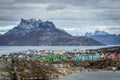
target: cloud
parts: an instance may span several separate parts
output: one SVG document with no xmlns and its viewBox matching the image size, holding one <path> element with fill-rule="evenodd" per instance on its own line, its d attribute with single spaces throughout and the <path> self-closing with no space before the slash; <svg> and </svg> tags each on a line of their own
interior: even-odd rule
<svg viewBox="0 0 120 80">
<path fill-rule="evenodd" d="M 55 15 L 57 14 L 55 13 L 60 14 L 55 17 L 54 18 L 78 18 L 83 20 L 84 19 L 91 20 L 102 19 L 106 19 L 115 20 L 119 19 L 120 13 L 120 7 L 119 0 L 87 0 L 55 0 L 1 0 L 0 3 L 0 12 L 1 14 L 0 19 L 7 20 L 11 19 L 15 21 L 21 18 L 29 18 L 38 16 L 42 17 L 43 16 L 48 16 L 45 19 L 53 18 L 51 15 L 49 16 L 51 10 L 63 10 L 64 12 L 65 13 L 61 13 L 60 11 L 53 12 L 51 13 Z M 63 15 L 64 16 L 59 16 L 59 15 Z"/>
<path fill-rule="evenodd" d="M 119 30 L 120 32 L 120 26 L 110 26 L 109 25 L 108 30 Z"/>
<path fill-rule="evenodd" d="M 77 6 L 82 6 L 83 7 L 84 6 L 90 8 L 111 8 L 109 9 L 114 8 L 119 8 L 120 9 L 119 5 L 120 6 L 119 2 L 120 4 L 120 0 L 1 0 L 0 3 L 2 5 L 9 5 L 18 3 L 27 4 L 35 4 L 33 3 L 37 4 L 35 3 L 49 4 L 61 4 L 62 5 L 63 4 Z"/>
<path fill-rule="evenodd" d="M 66 6 L 65 5 L 55 4 L 56 5 L 51 5 L 46 8 L 46 10 L 62 10 L 66 8 Z"/>
<path fill-rule="evenodd" d="M 1 31 L 0 29 L 0 33 L 4 33 L 9 30 L 7 29 L 2 29 Z"/>
<path fill-rule="evenodd" d="M 80 30 L 83 29 L 82 34 L 85 30 L 80 26 L 83 26 L 89 29 L 89 28 L 96 29 L 100 29 L 99 26 L 106 26 L 106 29 L 110 31 L 117 30 L 116 28 L 112 28 L 109 26 L 119 26 L 120 24 L 120 0 L 0 0 L 0 30 L 2 29 L 1 27 L 5 27 L 11 25 L 16 25 L 18 24 L 21 18 L 29 19 L 30 18 L 40 18 L 43 20 L 51 20 L 56 24 L 58 28 L 69 28 L 73 27 L 76 29 L 70 33 L 77 34 L 77 29 L 79 28 Z M 96 27 L 91 27 L 91 26 L 95 26 Z M 67 30 L 70 31 L 70 30 L 71 29 Z M 79 30 L 78 32 L 80 33 Z M 88 25 L 89 27 L 87 27 Z"/>
</svg>

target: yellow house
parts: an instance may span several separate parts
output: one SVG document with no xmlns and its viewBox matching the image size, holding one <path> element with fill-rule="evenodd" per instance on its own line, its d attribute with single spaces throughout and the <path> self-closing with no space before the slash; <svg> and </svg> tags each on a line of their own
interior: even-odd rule
<svg viewBox="0 0 120 80">
<path fill-rule="evenodd" d="M 103 52 L 100 56 L 100 58 L 104 58 L 105 56 Z"/>
</svg>

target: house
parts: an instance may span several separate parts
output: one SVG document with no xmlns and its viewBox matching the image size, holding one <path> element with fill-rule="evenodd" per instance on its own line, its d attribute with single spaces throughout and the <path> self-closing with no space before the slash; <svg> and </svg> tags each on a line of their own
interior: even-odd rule
<svg viewBox="0 0 120 80">
<path fill-rule="evenodd" d="M 109 58 L 111 59 L 115 59 L 115 53 L 111 53 L 113 54 L 110 54 Z"/>
<path fill-rule="evenodd" d="M 35 59 L 35 55 L 31 54 L 28 54 L 29 59 L 33 59 L 31 60 Z"/>
<path fill-rule="evenodd" d="M 104 59 L 108 59 L 109 57 L 110 56 L 106 53 L 104 57 L 106 58 Z"/>
<path fill-rule="evenodd" d="M 43 56 L 39 58 L 39 61 L 46 61 L 46 58 L 47 57 Z"/>
<path fill-rule="evenodd" d="M 18 57 L 21 58 L 28 56 L 27 55 L 27 53 L 23 52 L 21 53 L 20 53 Z"/>
<path fill-rule="evenodd" d="M 105 57 L 104 53 L 101 53 L 100 58 L 105 58 Z"/>
</svg>

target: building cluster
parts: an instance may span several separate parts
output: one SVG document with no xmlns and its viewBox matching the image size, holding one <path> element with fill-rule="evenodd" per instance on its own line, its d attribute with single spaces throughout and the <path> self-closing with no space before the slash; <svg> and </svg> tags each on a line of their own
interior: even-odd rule
<svg viewBox="0 0 120 80">
<path fill-rule="evenodd" d="M 39 50 L 41 51 L 35 50 L 27 50 L 29 51 L 20 52 L 18 57 L 20 58 L 24 58 L 29 59 L 43 61 L 50 61 L 48 62 L 52 61 L 65 60 L 83 61 L 84 60 L 91 60 L 106 59 L 120 59 L 120 54 L 116 54 L 115 52 L 113 53 L 108 52 L 106 53 L 101 52 L 101 53 L 96 52 L 92 52 L 92 53 L 88 51 L 82 51 L 78 50 L 72 51 L 56 50 L 52 51 L 54 50 Z"/>
</svg>

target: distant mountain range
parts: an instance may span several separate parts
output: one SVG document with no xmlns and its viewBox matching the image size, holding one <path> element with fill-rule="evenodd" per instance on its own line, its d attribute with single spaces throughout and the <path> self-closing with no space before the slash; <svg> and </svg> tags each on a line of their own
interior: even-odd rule
<svg viewBox="0 0 120 80">
<path fill-rule="evenodd" d="M 21 22 L 15 27 L 7 32 L 3 35 L 0 36 L 0 45 L 3 46 L 61 46 L 78 45 L 104 45 L 99 42 L 93 39 L 86 37 L 79 37 L 73 36 L 69 34 L 63 30 L 56 28 L 56 27 L 53 22 L 49 21 L 44 21 L 44 22 L 39 19 L 32 19 L 24 20 L 26 19 L 21 19 Z"/>
<path fill-rule="evenodd" d="M 97 35 L 95 36 L 100 35 L 111 35 L 107 32 L 103 31 L 95 30 L 95 32 L 91 33 L 93 32 L 87 32 L 86 31 L 85 36 L 88 36 Z"/>
<path fill-rule="evenodd" d="M 94 33 L 90 33 L 92 32 L 88 33 L 90 32 L 85 33 L 85 36 L 96 40 L 102 43 L 102 44 L 111 45 L 120 45 L 120 33 L 119 35 L 113 34 L 109 34 L 108 32 L 96 30 Z"/>
</svg>

